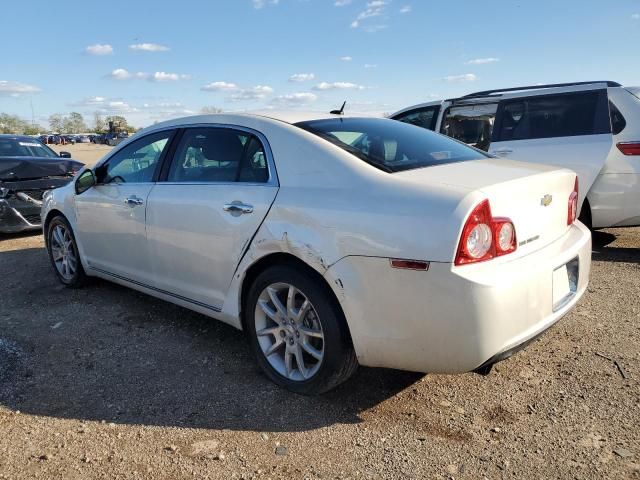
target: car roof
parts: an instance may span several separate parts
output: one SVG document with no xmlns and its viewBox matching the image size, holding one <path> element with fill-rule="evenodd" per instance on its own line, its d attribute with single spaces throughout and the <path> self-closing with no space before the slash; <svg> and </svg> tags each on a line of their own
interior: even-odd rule
<svg viewBox="0 0 640 480">
<path fill-rule="evenodd" d="M 328 119 L 349 118 L 362 118 L 364 117 L 373 118 L 377 117 L 366 114 L 355 114 L 355 113 L 340 115 L 314 111 L 286 111 L 269 110 L 265 111 L 241 112 L 225 112 L 221 113 L 190 116 L 172 119 L 152 125 L 138 132 L 151 132 L 159 129 L 199 124 L 221 124 L 228 123 L 232 124 L 236 122 L 241 124 L 245 121 L 252 119 L 263 119 L 268 121 L 283 122 L 289 124 L 294 124 L 299 122 Z"/>
</svg>

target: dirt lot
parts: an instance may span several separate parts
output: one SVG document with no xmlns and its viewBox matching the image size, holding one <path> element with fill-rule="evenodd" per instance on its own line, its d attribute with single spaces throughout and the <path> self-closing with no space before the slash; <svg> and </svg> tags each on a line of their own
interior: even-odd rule
<svg viewBox="0 0 640 480">
<path fill-rule="evenodd" d="M 597 233 L 590 289 L 577 308 L 537 342 L 498 366 L 487 378 L 472 374 L 457 376 L 419 375 L 396 371 L 361 369 L 354 380 L 319 399 L 295 396 L 274 386 L 258 371 L 240 332 L 194 313 L 102 281 L 78 291 L 63 289 L 54 278 L 39 236 L 0 237 L 0 443 L 0 478 L 88 479 L 235 478 L 373 478 L 492 478 L 640 478 L 640 228 Z"/>
<path fill-rule="evenodd" d="M 73 145 L 69 144 L 67 145 L 51 145 L 49 146 L 57 152 L 66 151 L 71 153 L 73 159 L 84 163 L 90 166 L 94 164 L 113 148 L 111 146 L 88 143 L 88 144 L 82 143 Z"/>
</svg>

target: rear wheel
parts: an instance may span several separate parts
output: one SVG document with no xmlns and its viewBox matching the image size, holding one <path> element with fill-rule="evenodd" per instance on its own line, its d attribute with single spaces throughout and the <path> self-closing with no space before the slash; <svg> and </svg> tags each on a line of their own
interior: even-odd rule
<svg viewBox="0 0 640 480">
<path fill-rule="evenodd" d="M 65 218 L 61 216 L 55 216 L 49 223 L 47 229 L 47 245 L 49 257 L 55 272 L 60 282 L 69 287 L 74 288 L 81 287 L 86 281 L 86 275 L 81 262 L 75 238 L 72 231 L 71 227 Z"/>
<path fill-rule="evenodd" d="M 357 361 L 341 311 L 328 288 L 321 280 L 305 274 L 290 266 L 278 266 L 270 268 L 259 274 L 250 288 L 244 308 L 247 332 L 259 364 L 270 379 L 276 383 L 296 393 L 311 395 L 326 392 L 348 379 L 357 369 Z"/>
<path fill-rule="evenodd" d="M 592 224 L 591 210 L 590 205 L 586 198 L 583 203 L 581 211 L 578 220 L 581 222 L 591 230 L 593 229 Z"/>
</svg>

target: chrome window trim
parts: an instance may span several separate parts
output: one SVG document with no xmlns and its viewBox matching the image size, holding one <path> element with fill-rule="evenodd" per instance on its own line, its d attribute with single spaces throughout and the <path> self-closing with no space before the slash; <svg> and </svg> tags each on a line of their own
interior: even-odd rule
<svg viewBox="0 0 640 480">
<path fill-rule="evenodd" d="M 265 135 L 258 131 L 251 128 L 232 124 L 208 123 L 193 124 L 173 126 L 173 128 L 186 130 L 194 128 L 215 128 L 236 130 L 254 135 L 261 143 L 267 159 L 268 182 L 216 182 L 212 181 L 208 182 L 203 181 L 193 182 L 159 181 L 156 183 L 164 185 L 231 185 L 264 186 L 279 187 L 279 183 L 274 160 L 270 145 Z M 172 163 L 175 158 L 175 152 L 174 157 L 169 160 Z"/>
</svg>

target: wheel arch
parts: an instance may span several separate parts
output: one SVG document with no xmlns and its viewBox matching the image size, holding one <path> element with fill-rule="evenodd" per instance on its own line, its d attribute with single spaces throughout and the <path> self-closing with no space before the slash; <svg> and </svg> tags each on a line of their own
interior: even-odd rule
<svg viewBox="0 0 640 480">
<path fill-rule="evenodd" d="M 314 278 L 326 291 L 334 305 L 340 321 L 343 325 L 349 341 L 353 344 L 350 330 L 347 319 L 341 304 L 335 293 L 327 281 L 321 273 L 295 255 L 285 252 L 273 252 L 262 257 L 248 267 L 245 272 L 240 287 L 239 304 L 240 320 L 242 329 L 246 331 L 246 314 L 244 306 L 248 292 L 255 279 L 263 272 L 272 266 L 289 265 L 303 271 L 310 276 Z"/>
<path fill-rule="evenodd" d="M 48 248 L 48 233 L 47 235 L 49 225 L 52 219 L 57 216 L 61 216 L 68 221 L 67 217 L 65 216 L 63 212 L 55 208 L 49 211 L 46 216 L 43 223 L 43 234 L 46 248 Z"/>
</svg>

